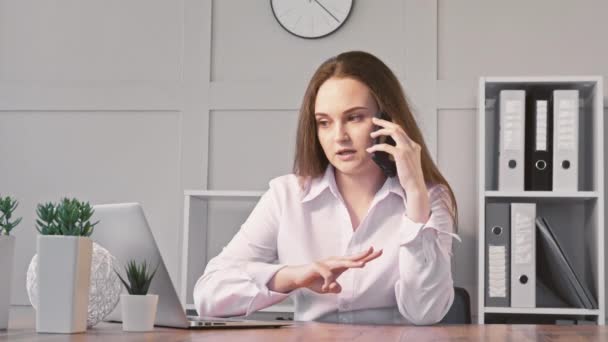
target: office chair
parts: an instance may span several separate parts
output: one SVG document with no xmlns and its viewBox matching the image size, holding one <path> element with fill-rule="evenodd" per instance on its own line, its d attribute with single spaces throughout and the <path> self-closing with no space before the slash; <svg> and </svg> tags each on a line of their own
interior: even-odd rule
<svg viewBox="0 0 608 342">
<path fill-rule="evenodd" d="M 455 293 L 454 300 L 452 305 L 450 309 L 446 315 L 438 324 L 471 324 L 471 319 L 470 298 L 468 292 L 464 288 L 456 287 L 454 289 Z"/>
</svg>

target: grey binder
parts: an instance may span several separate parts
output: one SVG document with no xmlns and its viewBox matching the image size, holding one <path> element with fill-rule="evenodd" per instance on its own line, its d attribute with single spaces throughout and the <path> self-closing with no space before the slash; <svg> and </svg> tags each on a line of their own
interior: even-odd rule
<svg viewBox="0 0 608 342">
<path fill-rule="evenodd" d="M 511 307 L 536 307 L 536 228 L 535 224 L 536 210 L 536 204 L 532 203 L 511 203 Z"/>
<path fill-rule="evenodd" d="M 553 95 L 554 129 L 553 146 L 554 150 L 553 159 L 553 190 L 578 191 L 578 179 L 579 117 L 579 90 L 554 90 Z"/>
<path fill-rule="evenodd" d="M 524 155 L 525 133 L 525 91 L 521 90 L 502 90 L 499 94 L 499 115 L 500 119 L 499 130 L 499 155 L 498 180 L 499 190 L 524 191 Z"/>
<path fill-rule="evenodd" d="M 572 267 L 558 241 L 555 237 L 548 222 L 545 218 L 540 217 L 536 219 L 536 224 L 539 234 L 539 256 L 543 262 L 543 266 L 539 271 L 539 276 L 543 277 L 545 281 L 553 284 L 557 292 L 571 305 L 575 307 L 590 309 L 597 308 L 597 302 L 588 287 L 583 284 Z"/>
<path fill-rule="evenodd" d="M 510 207 L 509 203 L 487 203 L 485 213 L 486 217 L 485 222 L 485 305 L 493 307 L 510 307 Z"/>
</svg>

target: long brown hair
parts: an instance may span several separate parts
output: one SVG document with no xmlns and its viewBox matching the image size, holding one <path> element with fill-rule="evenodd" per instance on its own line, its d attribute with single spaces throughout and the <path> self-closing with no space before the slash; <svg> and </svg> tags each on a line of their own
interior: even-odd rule
<svg viewBox="0 0 608 342">
<path fill-rule="evenodd" d="M 300 110 L 297 134 L 296 149 L 293 171 L 301 180 L 309 180 L 323 175 L 329 163 L 317 136 L 317 127 L 315 119 L 315 102 L 318 90 L 325 81 L 332 77 L 355 79 L 367 85 L 380 110 L 387 112 L 393 122 L 401 126 L 411 139 L 421 147 L 421 164 L 425 182 L 432 184 L 440 184 L 446 187 L 450 202 L 444 196 L 444 201 L 451 214 L 455 229 L 457 225 L 457 206 L 454 192 L 433 161 L 406 99 L 400 83 L 392 71 L 379 59 L 373 55 L 362 51 L 350 51 L 338 55 L 329 59 L 320 65 L 312 77 L 306 90 Z"/>
</svg>

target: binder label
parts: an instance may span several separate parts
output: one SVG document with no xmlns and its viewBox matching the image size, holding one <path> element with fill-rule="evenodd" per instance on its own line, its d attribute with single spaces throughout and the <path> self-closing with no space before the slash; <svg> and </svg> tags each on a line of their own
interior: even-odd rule
<svg viewBox="0 0 608 342">
<path fill-rule="evenodd" d="M 575 132 L 576 122 L 575 101 L 563 99 L 559 101 L 558 106 L 559 117 L 557 131 L 557 150 L 567 150 L 574 151 L 576 146 L 576 137 Z"/>
<path fill-rule="evenodd" d="M 495 246 L 489 245 L 488 255 L 489 268 L 488 281 L 489 297 L 496 297 L 505 298 L 507 295 L 506 262 L 507 255 L 505 246 Z"/>
<path fill-rule="evenodd" d="M 534 223 L 532 217 L 515 212 L 515 220 L 514 221 L 515 237 L 512 248 L 513 254 L 513 262 L 516 264 L 527 265 L 533 262 L 534 252 L 532 244 L 533 240 L 533 233 Z"/>
<path fill-rule="evenodd" d="M 546 100 L 540 100 L 536 102 L 536 129 L 535 146 L 536 151 L 547 151 L 547 142 L 548 138 L 547 133 L 548 122 L 547 121 L 547 112 L 548 104 Z"/>
<path fill-rule="evenodd" d="M 523 149 L 521 135 L 523 131 L 522 123 L 523 121 L 523 117 L 522 102 L 518 100 L 507 100 L 505 106 L 506 113 L 502 116 L 504 121 L 503 128 L 503 142 L 504 150 L 518 151 Z"/>
</svg>

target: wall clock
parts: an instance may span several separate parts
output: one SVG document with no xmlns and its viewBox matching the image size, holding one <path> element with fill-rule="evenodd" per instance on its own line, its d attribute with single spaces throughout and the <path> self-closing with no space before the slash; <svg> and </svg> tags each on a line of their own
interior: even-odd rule
<svg viewBox="0 0 608 342">
<path fill-rule="evenodd" d="M 281 26 L 290 33 L 296 36 L 303 38 L 312 39 L 324 37 L 336 31 L 345 23 L 349 16 L 353 6 L 353 0 L 270 0 L 271 8 L 274 16 Z"/>
</svg>

